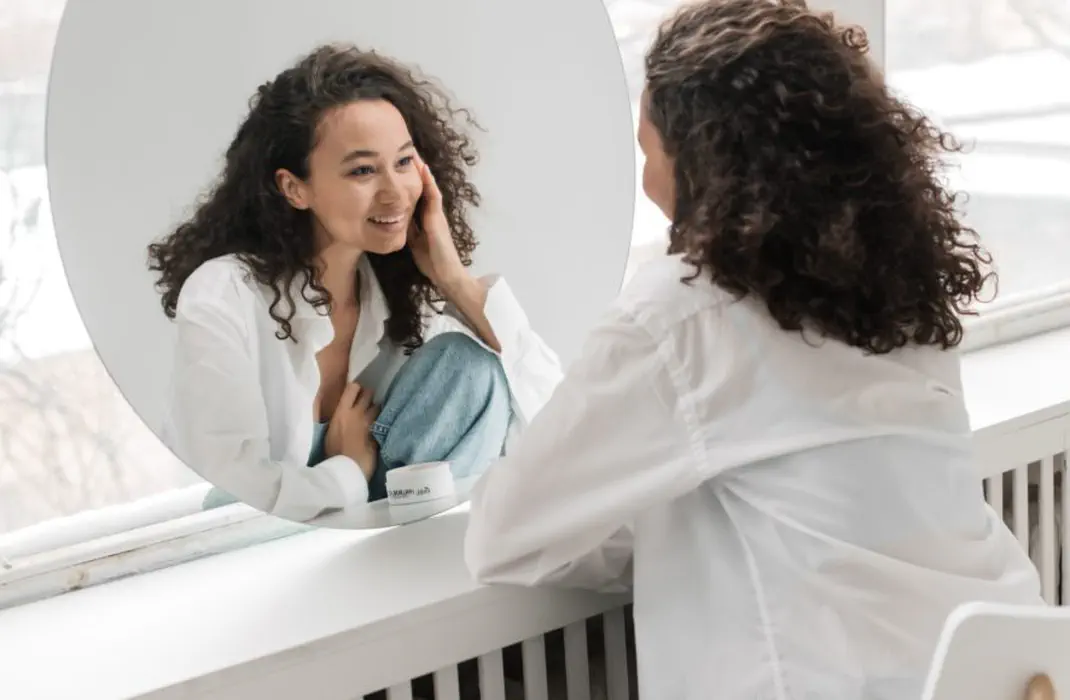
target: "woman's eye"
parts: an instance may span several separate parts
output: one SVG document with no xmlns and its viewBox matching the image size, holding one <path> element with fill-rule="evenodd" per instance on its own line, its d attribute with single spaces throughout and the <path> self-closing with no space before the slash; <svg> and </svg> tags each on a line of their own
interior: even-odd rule
<svg viewBox="0 0 1070 700">
<path fill-rule="evenodd" d="M 398 161 L 398 167 L 406 167 L 413 163 L 415 157 L 411 156 L 407 156 L 402 158 Z"/>
<path fill-rule="evenodd" d="M 352 170 L 349 174 L 360 176 L 373 174 L 375 169 L 371 166 L 359 166 Z"/>
</svg>

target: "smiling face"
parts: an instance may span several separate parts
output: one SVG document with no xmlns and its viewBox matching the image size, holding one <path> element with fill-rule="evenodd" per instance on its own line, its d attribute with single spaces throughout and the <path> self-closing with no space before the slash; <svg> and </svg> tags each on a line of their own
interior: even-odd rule
<svg viewBox="0 0 1070 700">
<path fill-rule="evenodd" d="M 277 185 L 293 207 L 310 211 L 319 250 L 336 245 L 378 254 L 394 252 L 404 247 L 416 205 L 422 193 L 422 182 L 415 164 L 415 151 L 409 130 L 401 113 L 386 99 L 358 101 L 329 110 L 321 120 L 317 132 L 317 141 L 308 158 L 309 176 L 304 181 L 283 168 L 276 173 Z"/>
<path fill-rule="evenodd" d="M 640 103 L 640 113 L 637 134 L 638 143 L 645 157 L 643 171 L 643 189 L 648 198 L 663 212 L 668 219 L 672 220 L 675 203 L 674 163 L 665 152 L 660 136 L 648 116 L 648 95 L 644 90 Z"/>
</svg>

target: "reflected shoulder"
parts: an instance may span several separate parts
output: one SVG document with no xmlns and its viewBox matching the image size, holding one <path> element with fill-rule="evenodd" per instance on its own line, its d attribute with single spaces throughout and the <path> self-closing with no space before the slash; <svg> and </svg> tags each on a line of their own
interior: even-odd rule
<svg viewBox="0 0 1070 700">
<path fill-rule="evenodd" d="M 183 285 L 179 298 L 179 308 L 193 304 L 210 304 L 214 306 L 234 304 L 251 297 L 245 292 L 251 291 L 247 266 L 234 255 L 225 255 L 207 261 L 199 266 L 189 277 Z"/>
</svg>

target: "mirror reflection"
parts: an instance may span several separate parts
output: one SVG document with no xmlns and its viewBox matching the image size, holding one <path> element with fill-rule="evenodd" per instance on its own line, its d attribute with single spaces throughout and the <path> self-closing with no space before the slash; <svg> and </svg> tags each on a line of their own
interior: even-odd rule
<svg viewBox="0 0 1070 700">
<path fill-rule="evenodd" d="M 458 503 L 471 480 L 500 455 L 548 397 L 561 375 L 559 358 L 532 327 L 503 275 L 475 275 L 468 269 L 478 244 L 468 213 L 482 201 L 469 173 L 479 156 L 471 134 L 480 124 L 434 80 L 384 54 L 347 44 L 320 45 L 253 91 L 248 112 L 236 129 L 217 180 L 207 188 L 188 217 L 148 247 L 148 261 L 162 309 L 176 331 L 162 438 L 175 453 L 213 485 L 202 506 L 212 508 L 238 501 L 294 521 L 374 503 L 424 516 Z"/>
<path fill-rule="evenodd" d="M 308 0 L 296 13 L 290 0 L 237 3 L 119 0 L 68 0 L 49 72 L 46 157 L 50 207 L 65 275 L 94 349 L 124 398 L 169 454 L 199 477 L 167 507 L 210 524 L 249 517 L 239 502 L 286 520 L 340 528 L 385 527 L 427 518 L 461 504 L 492 461 L 512 451 L 620 287 L 629 252 L 635 197 L 635 145 L 626 84 L 611 26 L 600 1 L 550 0 L 520 7 L 491 0 L 411 1 L 401 13 L 395 4 Z M 139 467 L 158 474 L 158 458 L 143 452 Z"/>
</svg>

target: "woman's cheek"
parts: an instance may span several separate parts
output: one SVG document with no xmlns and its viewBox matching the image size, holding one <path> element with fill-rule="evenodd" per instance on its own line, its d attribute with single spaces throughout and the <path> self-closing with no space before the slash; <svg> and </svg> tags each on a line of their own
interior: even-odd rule
<svg viewBox="0 0 1070 700">
<path fill-rule="evenodd" d="M 646 195 L 651 201 L 660 207 L 664 205 L 665 191 L 665 184 L 663 181 L 663 176 L 658 167 L 648 158 L 645 162 L 643 172 L 643 188 Z"/>
<path fill-rule="evenodd" d="M 418 172 L 414 168 L 411 174 L 407 174 L 406 185 L 410 200 L 413 203 L 421 197 L 423 193 L 423 184 Z"/>
<path fill-rule="evenodd" d="M 643 187 L 646 195 L 663 213 L 667 218 L 671 219 L 675 200 L 675 184 L 673 178 L 672 164 L 664 160 L 648 158 L 644 164 L 643 177 Z"/>
</svg>

